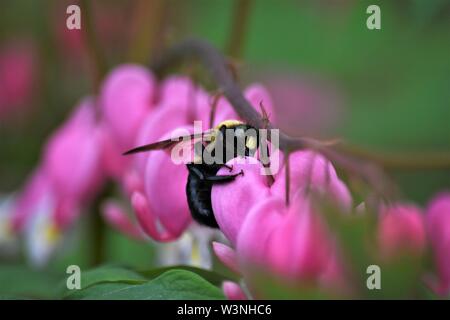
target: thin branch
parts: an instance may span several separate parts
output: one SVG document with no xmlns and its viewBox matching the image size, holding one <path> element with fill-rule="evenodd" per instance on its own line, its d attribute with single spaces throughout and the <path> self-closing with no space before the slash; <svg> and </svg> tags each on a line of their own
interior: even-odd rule
<svg viewBox="0 0 450 320">
<path fill-rule="evenodd" d="M 315 150 L 321 153 L 331 161 L 345 169 L 363 178 L 381 195 L 392 195 L 395 189 L 384 172 L 379 166 L 385 166 L 394 165 L 398 167 L 402 165 L 418 168 L 422 165 L 430 168 L 448 168 L 450 164 L 450 157 L 439 158 L 434 156 L 430 158 L 424 154 L 418 158 L 394 156 L 390 157 L 361 151 L 360 149 L 352 148 L 347 145 L 339 146 L 334 146 L 329 143 L 310 138 L 296 138 L 289 136 L 280 130 L 279 135 L 279 148 L 286 153 L 306 148 Z M 273 125 L 258 113 L 243 96 L 242 91 L 235 81 L 232 73 L 227 66 L 226 58 L 217 50 L 207 42 L 199 39 L 188 39 L 174 46 L 159 57 L 151 67 L 160 77 L 170 67 L 186 59 L 198 59 L 209 72 L 213 80 L 237 113 L 243 120 L 257 129 L 265 128 L 274 129 Z M 270 129 L 267 137 L 270 141 Z"/>
</svg>

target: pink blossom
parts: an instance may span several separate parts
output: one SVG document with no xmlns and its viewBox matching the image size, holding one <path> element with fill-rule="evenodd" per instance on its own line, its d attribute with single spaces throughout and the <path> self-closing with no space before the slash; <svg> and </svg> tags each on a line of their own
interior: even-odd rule
<svg viewBox="0 0 450 320">
<path fill-rule="evenodd" d="M 263 81 L 272 96 L 273 103 L 276 107 L 277 117 L 277 125 L 286 132 L 294 136 L 306 136 L 321 137 L 328 136 L 333 133 L 344 117 L 346 111 L 343 107 L 342 98 L 334 85 L 315 77 L 286 73 L 271 73 L 263 77 Z"/>
<path fill-rule="evenodd" d="M 103 216 L 111 225 L 124 234 L 128 235 L 130 237 L 139 240 L 144 240 L 144 235 L 142 231 L 137 224 L 132 221 L 130 217 L 126 214 L 124 210 L 120 204 L 113 200 L 109 200 L 103 204 L 102 208 L 102 212 Z"/>
<path fill-rule="evenodd" d="M 328 280 L 326 286 L 331 287 L 341 282 L 343 274 L 338 272 L 331 272 L 342 270 L 336 254 L 335 246 L 322 220 L 312 207 L 310 201 L 298 193 L 290 206 L 286 207 L 282 199 L 275 197 L 266 198 L 251 209 L 243 224 L 237 240 L 237 251 L 245 276 L 251 280 L 252 268 L 257 266 L 278 275 L 284 279 L 301 283 L 316 283 L 325 285 L 324 279 Z"/>
<path fill-rule="evenodd" d="M 34 214 L 39 202 L 41 202 L 47 194 L 51 192 L 50 186 L 41 168 L 38 168 L 33 172 L 18 196 L 15 202 L 14 211 L 12 218 L 12 226 L 14 231 L 19 233 L 23 230 L 30 217 Z"/>
<path fill-rule="evenodd" d="M 31 103 L 31 99 L 37 74 L 37 65 L 35 48 L 31 42 L 22 41 L 22 42 L 9 43 L 0 48 L 0 118 L 9 113 L 15 111 L 20 107 L 26 107 L 26 105 Z"/>
<path fill-rule="evenodd" d="M 232 183 L 213 185 L 211 196 L 213 211 L 218 224 L 221 230 L 231 243 L 235 244 L 242 225 L 250 209 L 256 204 L 266 198 L 270 195 L 270 188 L 268 184 L 268 178 L 260 174 L 263 167 L 259 161 L 253 164 L 247 163 L 239 163 L 239 159 L 233 159 L 226 164 L 234 169 L 231 172 L 225 167 L 219 170 L 218 175 L 226 175 L 239 173 L 243 169 L 244 175 L 236 178 Z"/>
<path fill-rule="evenodd" d="M 300 190 L 304 190 L 309 188 L 316 192 L 329 197 L 344 210 L 350 210 L 352 203 L 350 192 L 343 182 L 339 178 L 333 166 L 328 160 L 318 153 L 307 150 L 303 151 L 297 151 L 292 153 L 289 158 L 290 164 L 290 198 Z M 275 182 L 271 189 L 273 194 L 283 197 L 285 196 L 285 178 L 286 174 L 284 164 L 275 177 Z"/>
<path fill-rule="evenodd" d="M 104 124 L 104 129 L 107 133 L 106 138 L 110 140 L 105 142 L 105 151 L 104 158 L 113 176 L 121 176 L 125 170 L 126 165 L 129 160 L 121 156 L 124 151 L 133 147 L 139 130 L 147 114 L 154 108 L 155 90 L 155 81 L 153 76 L 146 68 L 135 65 L 123 65 L 113 70 L 107 77 L 102 86 L 100 96 L 100 104 L 102 112 Z"/>
<path fill-rule="evenodd" d="M 215 254 L 223 264 L 229 268 L 229 269 L 238 274 L 240 273 L 239 269 L 238 260 L 237 256 L 234 250 L 226 245 L 218 242 L 214 242 L 212 243 L 213 247 L 213 250 Z"/>
<path fill-rule="evenodd" d="M 381 252 L 384 257 L 389 259 L 401 253 L 410 253 L 419 255 L 424 251 L 426 238 L 425 231 L 425 227 L 422 213 L 420 209 L 413 205 L 405 205 L 400 204 L 381 208 L 380 219 L 378 230 L 378 241 Z"/>
<path fill-rule="evenodd" d="M 90 199 L 98 188 L 102 181 L 103 173 L 100 161 L 101 157 L 101 133 L 97 126 L 94 107 L 92 99 L 86 98 L 80 103 L 71 116 L 51 137 L 44 149 L 43 162 L 43 169 L 56 199 L 56 207 L 55 218 L 59 226 L 63 227 L 69 224 L 73 219 L 81 204 Z"/>
<path fill-rule="evenodd" d="M 247 298 L 245 294 L 239 285 L 234 282 L 230 281 L 225 281 L 222 285 L 222 289 L 227 299 L 232 300 L 247 300 Z"/>
<path fill-rule="evenodd" d="M 218 171 L 218 175 L 238 173 L 242 169 L 245 176 L 238 176 L 232 183 L 212 186 L 212 204 L 214 213 L 221 230 L 234 246 L 241 227 L 250 209 L 270 195 L 285 199 L 285 170 L 284 165 L 276 175 L 274 184 L 270 187 L 268 177 L 261 174 L 263 167 L 260 162 L 239 164 L 237 159 L 233 159 L 226 164 L 234 168 L 231 172 L 225 167 Z M 338 177 L 331 163 L 322 156 L 311 151 L 297 151 L 290 155 L 291 168 L 290 173 L 290 198 L 300 191 L 307 192 L 308 188 L 330 197 L 339 206 L 345 210 L 349 210 L 352 202 L 350 193 L 346 186 Z"/>
<path fill-rule="evenodd" d="M 450 193 L 446 192 L 438 195 L 431 201 L 426 211 L 426 225 L 428 234 L 434 254 L 434 259 L 438 276 L 438 283 L 433 287 L 438 294 L 447 295 L 450 291 L 450 210 Z"/>
</svg>

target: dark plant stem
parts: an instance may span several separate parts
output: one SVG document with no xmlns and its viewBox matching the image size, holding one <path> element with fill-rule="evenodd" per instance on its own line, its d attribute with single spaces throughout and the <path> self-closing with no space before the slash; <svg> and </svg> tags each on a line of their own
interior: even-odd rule
<svg viewBox="0 0 450 320">
<path fill-rule="evenodd" d="M 96 201 L 93 212 L 90 216 L 91 240 L 90 238 L 91 244 L 91 260 L 90 262 L 92 266 L 97 266 L 104 262 L 105 260 L 104 250 L 105 246 L 105 224 L 100 214 L 99 209 L 100 201 Z"/>
<path fill-rule="evenodd" d="M 101 81 L 106 72 L 106 63 L 105 58 L 102 53 L 99 44 L 98 40 L 95 33 L 94 24 L 91 1 L 85 0 L 81 0 L 82 20 L 82 28 L 85 42 L 89 57 L 89 67 L 91 71 L 94 91 L 94 93 L 97 93 L 99 89 Z"/>
<path fill-rule="evenodd" d="M 227 54 L 233 58 L 240 58 L 243 52 L 245 41 L 245 37 L 247 33 L 248 23 L 249 18 L 252 4 L 252 0 L 235 0 L 233 11 L 233 17 L 226 50 Z"/>
</svg>

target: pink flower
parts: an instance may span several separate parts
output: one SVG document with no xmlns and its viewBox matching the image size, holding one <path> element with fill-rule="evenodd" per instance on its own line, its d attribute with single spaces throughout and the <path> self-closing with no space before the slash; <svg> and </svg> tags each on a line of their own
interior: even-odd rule
<svg viewBox="0 0 450 320">
<path fill-rule="evenodd" d="M 231 172 L 225 167 L 218 171 L 218 175 L 238 173 L 242 169 L 245 175 L 237 177 L 232 183 L 213 186 L 211 199 L 215 216 L 221 230 L 234 246 L 241 227 L 248 213 L 253 206 L 262 201 L 270 195 L 285 199 L 285 170 L 284 165 L 275 177 L 275 182 L 270 187 L 268 177 L 261 174 L 263 167 L 260 162 L 239 164 L 236 158 L 227 163 L 234 168 Z M 345 185 L 338 177 L 335 170 L 329 161 L 319 154 L 309 151 L 297 151 L 290 155 L 291 168 L 290 173 L 290 198 L 300 191 L 306 193 L 308 188 L 329 197 L 344 210 L 349 210 L 352 202 L 350 193 Z"/>
<path fill-rule="evenodd" d="M 332 164 L 321 155 L 312 151 L 307 150 L 305 151 L 297 151 L 290 154 L 290 197 L 292 197 L 300 190 L 304 190 L 309 188 L 318 193 L 327 196 L 343 209 L 346 211 L 350 210 L 352 203 L 350 192 L 343 182 L 339 178 Z M 271 188 L 272 193 L 281 197 L 285 197 L 285 178 L 286 174 L 284 164 L 275 177 L 275 182 Z"/>
<path fill-rule="evenodd" d="M 245 175 L 237 177 L 232 183 L 214 185 L 211 192 L 212 206 L 214 214 L 220 229 L 231 243 L 235 244 L 242 225 L 248 213 L 253 206 L 262 201 L 270 195 L 270 189 L 267 176 L 260 175 L 263 167 L 259 161 L 253 164 L 247 163 L 239 163 L 239 159 L 233 159 L 226 164 L 234 169 L 231 172 L 225 167 L 219 170 L 218 175 L 226 175 L 239 173 L 242 169 Z"/>
<path fill-rule="evenodd" d="M 109 200 L 103 204 L 102 211 L 103 216 L 107 222 L 108 222 L 114 227 L 121 232 L 126 235 L 137 240 L 144 240 L 144 235 L 142 231 L 131 219 L 125 212 L 120 204 L 113 200 Z"/>
<path fill-rule="evenodd" d="M 380 220 L 378 230 L 378 241 L 382 256 L 388 259 L 392 258 L 402 253 L 406 253 L 419 255 L 424 251 L 426 238 L 424 222 L 422 212 L 418 207 L 411 205 L 403 205 L 399 204 L 397 205 L 382 207 L 380 214 Z"/>
<path fill-rule="evenodd" d="M 277 107 L 277 125 L 286 132 L 294 136 L 301 136 L 326 137 L 333 133 L 338 125 L 341 123 L 346 110 L 343 108 L 342 99 L 337 90 L 333 85 L 311 76 L 299 76 L 295 74 L 283 73 L 274 73 L 266 75 L 263 81 L 271 94 L 274 105 Z"/>
<path fill-rule="evenodd" d="M 135 65 L 123 65 L 113 70 L 107 77 L 102 86 L 100 96 L 100 102 L 106 134 L 105 149 L 104 159 L 107 167 L 113 176 L 120 177 L 124 172 L 129 159 L 122 157 L 123 152 L 133 147 L 139 130 L 143 121 L 149 112 L 154 108 L 155 90 L 155 81 L 153 76 L 146 68 Z"/>
<path fill-rule="evenodd" d="M 293 200 L 292 204 L 287 208 L 282 199 L 275 197 L 265 199 L 252 208 L 244 222 L 237 241 L 237 252 L 242 268 L 247 279 L 251 280 L 253 268 L 258 266 L 264 270 L 269 271 L 284 279 L 302 284 L 319 284 L 331 288 L 342 280 L 343 274 L 339 272 L 341 268 L 336 253 L 334 244 L 319 215 L 314 211 L 309 200 L 299 194 Z"/>
<path fill-rule="evenodd" d="M 33 172 L 16 199 L 14 207 L 14 213 L 12 217 L 12 226 L 14 231 L 18 233 L 22 231 L 30 217 L 34 214 L 41 201 L 45 198 L 47 194 L 51 193 L 50 186 L 41 168 L 38 168 Z"/>
<path fill-rule="evenodd" d="M 434 259 L 437 270 L 438 278 L 438 284 L 434 286 L 435 291 L 443 296 L 450 293 L 450 211 L 450 193 L 446 192 L 438 195 L 430 203 L 426 212 L 426 223 L 428 235 L 430 240 L 434 255 Z"/>
<path fill-rule="evenodd" d="M 60 227 L 64 227 L 72 221 L 81 204 L 90 199 L 98 188 L 102 181 L 103 175 L 101 164 L 101 133 L 97 126 L 94 107 L 92 99 L 86 98 L 79 105 L 71 116 L 51 137 L 44 150 L 43 161 L 43 168 L 46 179 L 47 178 L 53 193 L 55 194 L 56 206 L 55 218 L 57 223 Z"/>
<path fill-rule="evenodd" d="M 36 53 L 32 42 L 24 42 L 10 43 L 0 48 L 0 118 L 9 113 L 15 111 L 20 107 L 26 107 L 26 105 L 31 103 L 31 99 L 33 92 L 34 82 L 36 79 L 37 68 Z"/>
<path fill-rule="evenodd" d="M 213 246 L 213 250 L 215 254 L 219 259 L 222 263 L 235 273 L 240 274 L 240 273 L 237 256 L 234 250 L 226 245 L 218 242 L 214 242 L 212 244 Z"/>
<path fill-rule="evenodd" d="M 247 300 L 247 298 L 245 294 L 239 285 L 233 282 L 229 281 L 225 281 L 222 285 L 222 289 L 227 299 L 232 300 Z"/>
</svg>

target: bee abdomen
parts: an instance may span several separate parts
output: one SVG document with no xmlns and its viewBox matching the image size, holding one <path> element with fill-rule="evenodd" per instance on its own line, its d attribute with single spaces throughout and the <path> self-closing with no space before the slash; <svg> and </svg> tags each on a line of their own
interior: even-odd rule
<svg viewBox="0 0 450 320">
<path fill-rule="evenodd" d="M 218 228 L 218 225 L 213 213 L 211 199 L 211 194 L 212 184 L 209 182 L 200 180 L 197 176 L 193 174 L 189 174 L 187 183 L 186 188 L 186 192 L 188 203 L 191 213 L 192 217 L 199 223 L 213 228 Z"/>
</svg>

